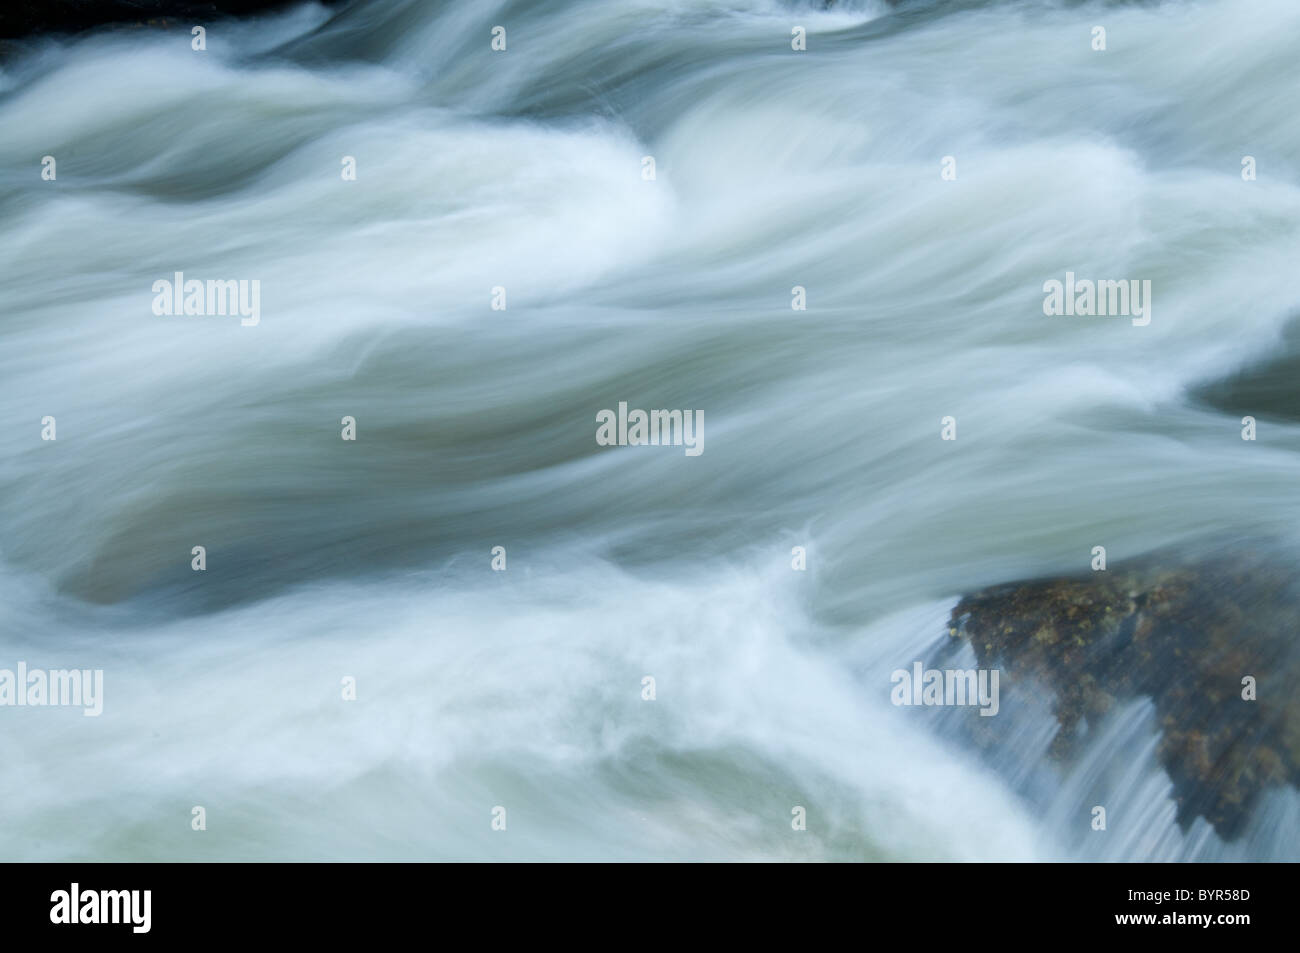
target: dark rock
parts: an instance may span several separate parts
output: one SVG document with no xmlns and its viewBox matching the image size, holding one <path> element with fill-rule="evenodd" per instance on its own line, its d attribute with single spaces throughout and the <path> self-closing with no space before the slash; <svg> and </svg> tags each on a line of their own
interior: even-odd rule
<svg viewBox="0 0 1300 953">
<path fill-rule="evenodd" d="M 1274 354 L 1265 360 L 1222 379 L 1200 387 L 1193 395 L 1200 402 L 1238 417 L 1246 415 L 1284 420 L 1300 420 L 1300 322 L 1290 328 Z"/>
<path fill-rule="evenodd" d="M 75 33 L 106 24 L 200 25 L 225 16 L 237 16 L 268 11 L 291 5 L 292 0 L 5 0 L 0 6 L 0 39 L 13 39 L 40 33 Z"/>
<path fill-rule="evenodd" d="M 1234 554 L 1177 566 L 1164 561 L 1117 570 L 998 586 L 966 596 L 953 611 L 949 634 L 969 640 L 982 667 L 1001 669 L 1003 686 L 1031 683 L 1048 686 L 1059 725 L 1052 754 L 1058 759 L 1072 758 L 1083 722 L 1094 724 L 1119 701 L 1145 696 L 1153 700 L 1161 726 L 1159 759 L 1173 781 L 1179 823 L 1185 828 L 1197 815 L 1206 818 L 1227 841 L 1238 837 L 1262 791 L 1279 784 L 1300 787 L 1300 660 L 1296 642 L 1300 627 L 1300 593 L 1287 563 L 1264 554 Z M 1243 678 L 1256 678 L 1257 701 L 1243 700 Z"/>
</svg>

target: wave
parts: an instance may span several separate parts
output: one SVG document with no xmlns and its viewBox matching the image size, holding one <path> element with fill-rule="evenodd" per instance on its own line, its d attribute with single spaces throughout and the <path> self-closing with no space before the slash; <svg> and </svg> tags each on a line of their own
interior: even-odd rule
<svg viewBox="0 0 1300 953">
<path fill-rule="evenodd" d="M 749 0 L 435 4 L 387 0 L 212 26 L 203 54 L 181 33 L 113 33 L 32 44 L 0 68 L 0 255 L 6 262 L 0 344 L 0 518 L 0 583 L 9 594 L 0 657 L 105 668 L 108 704 L 92 730 L 74 713 L 29 710 L 0 722 L 1 795 L 13 808 L 6 857 L 602 857 L 1046 859 L 1097 854 L 1064 828 L 1084 780 L 1016 787 L 1006 765 L 1038 762 L 1028 737 L 1002 769 L 889 704 L 886 677 L 941 634 L 955 592 L 1084 566 L 1094 544 L 1124 556 L 1267 533 L 1294 540 L 1300 431 L 1284 418 L 1244 445 L 1238 421 L 1188 394 L 1267 355 L 1300 305 L 1290 270 L 1300 248 L 1300 130 L 1280 118 L 1300 90 L 1294 47 L 1300 9 L 1288 2 L 1138 5 L 810 5 Z M 1110 840 L 1105 859 L 1247 856 L 1294 823 L 1294 805 L 1269 808 L 1242 848 L 1174 832 L 1157 767 L 1124 780 L 1161 833 Z M 596 445 L 596 413 L 618 405 L 704 409 L 707 452 Z M 1043 283 L 1066 275 L 1153 281 L 1151 325 L 1120 318 L 1044 316 Z M 263 319 L 154 316 L 152 283 L 175 274 L 260 281 Z M 1150 726 L 1140 706 L 1117 718 L 1114 738 L 1141 751 Z M 191 804 L 212 804 L 210 837 L 198 844 L 185 826 Z M 493 840 L 488 811 L 508 804 L 517 838 Z M 810 837 L 791 840 L 795 805 L 808 807 Z M 1090 19 L 1107 25 L 1108 51 L 1090 49 Z M 343 676 L 358 677 L 358 702 L 338 700 Z M 792 547 L 808 550 L 809 572 L 790 570 Z M 640 700 L 644 675 L 658 678 L 659 700 Z M 492 573 L 489 552 L 507 549 L 509 571 Z M 493 25 L 507 26 L 507 51 L 490 49 Z M 807 27 L 807 52 L 791 49 L 792 27 Z M 191 570 L 193 546 L 207 547 L 208 570 Z M 57 441 L 40 440 L 43 417 L 57 418 Z M 43 156 L 57 159 L 57 180 L 40 179 Z"/>
</svg>

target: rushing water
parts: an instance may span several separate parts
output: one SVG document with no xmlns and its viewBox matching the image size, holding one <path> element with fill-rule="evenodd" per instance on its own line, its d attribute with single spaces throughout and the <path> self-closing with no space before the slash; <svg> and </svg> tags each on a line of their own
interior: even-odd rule
<svg viewBox="0 0 1300 953">
<path fill-rule="evenodd" d="M 1226 846 L 1203 824 L 1181 831 L 1151 747 L 1156 725 L 1140 700 L 1118 715 L 1072 774 L 1046 764 L 1051 714 L 1028 718 L 996 759 L 975 754 L 954 719 L 890 705 L 890 672 L 930 653 L 958 594 L 989 583 L 1086 568 L 1095 544 L 1115 558 L 1300 526 L 1300 427 L 1275 420 L 1245 443 L 1238 419 L 1188 398 L 1192 389 L 1271 353 L 1300 302 L 1293 275 L 1300 252 L 1300 5 L 1288 0 L 1068 4 L 1045 2 L 836 3 L 830 12 L 776 0 L 577 0 L 443 3 L 377 0 L 333 11 L 307 6 L 267 20 L 208 26 L 207 51 L 192 51 L 189 32 L 122 31 L 36 44 L 2 64 L 0 105 L 0 664 L 104 669 L 104 710 L 0 708 L 0 856 L 12 858 L 466 858 L 973 859 L 1294 857 L 1300 828 L 1293 792 L 1272 795 L 1246 837 Z M 702 410 L 704 449 L 597 446 L 596 414 L 619 405 Z M 1043 282 L 1065 276 L 1153 281 L 1151 319 L 1043 315 Z M 260 281 L 260 319 L 155 316 L 153 282 L 186 277 Z M 1088 840 L 1088 808 L 1110 805 L 1112 836 Z M 807 52 L 790 49 L 794 25 L 807 28 Z M 808 830 L 791 830 L 792 807 L 807 808 Z M 807 548 L 807 572 L 791 571 L 794 546 Z M 507 50 L 490 49 L 494 25 L 507 27 Z M 207 809 L 207 831 L 191 831 L 193 806 Z M 491 570 L 492 547 L 506 547 L 507 571 Z M 193 546 L 206 546 L 207 570 L 191 570 Z M 1107 50 L 1092 50 L 1092 26 L 1107 28 Z M 942 417 L 956 418 L 957 440 L 940 439 Z"/>
</svg>

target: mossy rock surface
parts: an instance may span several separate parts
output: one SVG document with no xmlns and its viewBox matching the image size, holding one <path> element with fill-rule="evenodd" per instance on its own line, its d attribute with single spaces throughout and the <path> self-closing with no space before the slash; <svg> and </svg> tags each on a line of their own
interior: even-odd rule
<svg viewBox="0 0 1300 953">
<path fill-rule="evenodd" d="M 1226 840 L 1240 835 L 1261 793 L 1278 784 L 1300 787 L 1300 671 L 1300 604 L 1290 562 L 1271 555 L 1233 552 L 1214 559 L 1174 565 L 1162 560 L 1074 577 L 1044 579 L 1001 585 L 965 596 L 953 610 L 949 633 L 970 641 L 981 667 L 1001 669 L 1003 690 L 1029 684 L 1048 686 L 1059 726 L 1052 755 L 1067 760 L 1074 756 L 1081 724 L 1097 724 L 1118 702 L 1146 696 L 1154 702 L 1161 730 L 1159 759 L 1173 781 L 1179 821 L 1185 828 L 1197 816 L 1205 817 Z M 1243 678 L 1255 679 L 1256 701 L 1243 700 Z"/>
</svg>

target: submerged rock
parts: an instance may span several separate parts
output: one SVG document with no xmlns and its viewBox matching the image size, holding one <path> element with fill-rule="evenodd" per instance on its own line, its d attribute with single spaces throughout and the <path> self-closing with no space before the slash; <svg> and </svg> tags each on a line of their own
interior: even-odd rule
<svg viewBox="0 0 1300 953">
<path fill-rule="evenodd" d="M 997 586 L 965 596 L 953 610 L 949 634 L 969 641 L 982 668 L 1000 668 L 1004 688 L 1047 687 L 1059 725 L 1052 752 L 1057 759 L 1071 759 L 1086 725 L 1094 725 L 1119 702 L 1145 695 L 1153 701 L 1160 724 L 1159 759 L 1173 782 L 1179 824 L 1185 829 L 1197 816 L 1205 817 L 1227 841 L 1239 836 L 1261 794 L 1269 787 L 1286 784 L 1300 788 L 1300 653 L 1295 645 L 1300 629 L 1300 599 L 1287 563 L 1261 555 L 1235 555 L 1177 566 L 1165 563 Z M 1247 679 L 1253 679 L 1255 700 L 1243 699 Z"/>
<path fill-rule="evenodd" d="M 1270 357 L 1219 380 L 1201 386 L 1192 394 L 1201 403 L 1236 416 L 1251 416 L 1284 420 L 1300 420 L 1300 321 L 1292 324 Z"/>
</svg>

